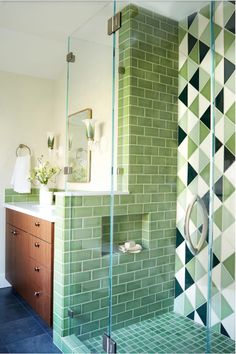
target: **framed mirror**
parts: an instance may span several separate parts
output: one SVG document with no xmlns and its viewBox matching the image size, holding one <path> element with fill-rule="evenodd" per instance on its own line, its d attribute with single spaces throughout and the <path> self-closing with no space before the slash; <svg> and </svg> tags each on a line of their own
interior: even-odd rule
<svg viewBox="0 0 236 354">
<path fill-rule="evenodd" d="M 68 140 L 67 144 L 68 150 L 68 162 L 70 167 L 72 167 L 72 173 L 68 175 L 68 182 L 73 183 L 86 183 L 90 182 L 91 174 L 91 152 L 88 147 L 88 140 L 86 126 L 83 121 L 88 119 L 92 119 L 92 109 L 88 108 L 77 112 L 68 116 Z"/>
</svg>

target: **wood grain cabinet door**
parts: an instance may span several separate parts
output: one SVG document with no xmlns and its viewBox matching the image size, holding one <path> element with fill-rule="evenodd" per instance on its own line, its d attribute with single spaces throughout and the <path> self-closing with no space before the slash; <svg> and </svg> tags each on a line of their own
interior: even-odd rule
<svg viewBox="0 0 236 354">
<path fill-rule="evenodd" d="M 28 241 L 29 239 L 27 233 L 11 225 L 7 224 L 6 231 L 6 278 L 15 289 L 23 296 L 26 289 L 28 285 L 28 278 L 27 274 L 28 270 L 28 266 L 27 261 L 29 252 L 28 247 Z"/>
<path fill-rule="evenodd" d="M 16 271 L 15 273 L 16 266 L 15 249 L 16 239 L 15 241 L 16 236 L 14 227 L 8 224 L 6 224 L 6 246 L 5 265 L 5 272 L 6 278 L 11 285 L 15 287 L 16 281 Z"/>
<path fill-rule="evenodd" d="M 29 235 L 25 232 L 21 230 L 17 229 L 16 230 L 17 234 L 15 240 L 16 240 L 15 249 L 16 266 L 15 270 L 16 274 L 16 282 L 15 287 L 19 294 L 24 297 L 26 296 L 28 286 L 29 286 L 28 262 L 29 246 L 28 248 L 29 240 Z"/>
</svg>

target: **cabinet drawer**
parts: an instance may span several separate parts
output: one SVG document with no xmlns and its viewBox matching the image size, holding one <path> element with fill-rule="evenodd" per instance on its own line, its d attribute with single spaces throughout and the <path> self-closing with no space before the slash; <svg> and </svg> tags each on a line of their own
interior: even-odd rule
<svg viewBox="0 0 236 354">
<path fill-rule="evenodd" d="M 28 291 L 28 297 L 27 299 L 32 308 L 49 324 L 47 325 L 51 325 L 52 321 L 52 298 L 47 294 L 42 291 L 40 291 L 37 285 L 33 283 L 32 283 Z"/>
<path fill-rule="evenodd" d="M 42 292 L 50 296 L 52 288 L 52 274 L 51 270 L 47 268 L 42 265 L 37 261 L 31 258 L 30 257 L 28 271 L 30 284 L 35 283 L 38 289 L 38 291 Z"/>
<path fill-rule="evenodd" d="M 49 243 L 53 243 L 53 234 L 54 224 L 48 221 L 38 218 L 31 216 L 29 216 L 28 232 L 33 235 L 36 236 Z"/>
<path fill-rule="evenodd" d="M 6 222 L 14 226 L 36 236 L 48 242 L 49 243 L 53 243 L 53 238 L 54 224 L 48 221 L 32 216 L 19 212 L 8 209 L 6 209 Z"/>
<path fill-rule="evenodd" d="M 29 221 L 28 220 L 28 215 L 18 212 L 8 209 L 6 209 L 6 222 L 9 224 L 14 225 L 14 227 L 16 227 L 22 230 L 27 231 L 27 226 Z"/>
<path fill-rule="evenodd" d="M 29 254 L 31 258 L 32 258 L 39 263 L 38 264 L 42 265 L 49 269 L 52 269 L 52 245 L 38 238 L 31 235 L 29 235 Z"/>
</svg>

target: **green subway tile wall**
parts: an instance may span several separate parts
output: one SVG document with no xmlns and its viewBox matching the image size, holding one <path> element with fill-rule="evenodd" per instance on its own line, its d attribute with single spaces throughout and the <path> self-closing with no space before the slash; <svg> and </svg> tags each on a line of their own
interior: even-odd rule
<svg viewBox="0 0 236 354">
<path fill-rule="evenodd" d="M 155 316 L 173 310 L 174 298 L 174 276 L 176 225 L 177 128 L 178 68 L 178 26 L 176 22 L 133 5 L 124 8 L 122 27 L 119 32 L 119 66 L 125 67 L 125 73 L 119 74 L 118 165 L 124 172 L 118 176 L 119 190 L 129 190 L 130 195 L 115 195 L 114 219 L 115 223 L 115 244 L 131 238 L 142 243 L 144 250 L 138 254 L 127 254 L 113 253 L 113 329 L 117 329 Z M 110 202 L 110 196 L 63 197 L 58 195 L 57 204 L 57 211 L 59 218 L 55 228 L 54 328 L 54 340 L 61 347 L 61 337 L 76 334 L 81 340 L 99 335 L 108 329 L 108 276 L 109 256 L 101 254 L 108 241 Z M 68 306 L 74 310 L 74 318 L 70 320 L 67 314 Z"/>
<path fill-rule="evenodd" d="M 39 189 L 33 188 L 31 189 L 31 193 L 21 193 L 13 192 L 15 191 L 11 188 L 7 188 L 9 189 L 5 189 L 5 201 L 6 203 L 15 202 L 38 202 L 39 198 Z"/>
<path fill-rule="evenodd" d="M 194 257 L 189 251 L 184 239 L 184 220 L 187 207 L 196 194 L 200 195 L 209 211 L 210 165 L 212 158 L 210 147 L 211 143 L 211 132 L 212 128 L 210 99 L 211 95 L 210 86 L 211 59 L 210 54 L 210 5 L 180 22 L 179 41 L 179 123 L 177 205 L 177 231 L 175 311 L 205 325 L 208 298 L 207 291 L 208 252 L 207 242 L 200 253 Z M 235 186 L 235 89 L 235 2 L 228 1 L 215 3 L 214 22 L 215 50 L 215 139 L 214 174 L 214 210 L 213 233 L 213 255 L 211 312 L 212 326 L 215 330 L 234 339 L 235 335 Z M 199 218 L 193 215 L 192 220 L 192 230 L 196 230 L 201 224 Z"/>
</svg>

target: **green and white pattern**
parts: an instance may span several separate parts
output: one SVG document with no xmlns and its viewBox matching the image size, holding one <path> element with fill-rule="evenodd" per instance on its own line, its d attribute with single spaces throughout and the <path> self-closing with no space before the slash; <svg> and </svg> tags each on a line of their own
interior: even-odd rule
<svg viewBox="0 0 236 354">
<path fill-rule="evenodd" d="M 202 324 L 206 324 L 208 253 L 207 241 L 201 252 L 195 257 L 191 254 L 184 239 L 184 221 L 187 208 L 196 194 L 200 196 L 209 211 L 210 160 L 211 161 L 211 92 L 210 80 L 211 64 L 210 41 L 210 7 L 208 6 L 193 14 L 180 23 L 179 36 L 179 121 L 178 150 L 177 225 L 175 311 L 188 317 Z M 215 145 L 214 168 L 214 201 L 213 242 L 212 295 L 211 317 L 213 329 L 234 339 L 235 304 L 235 182 L 235 45 L 235 2 L 216 2 L 215 6 L 214 23 L 215 49 Z M 201 230 L 198 211 L 194 210 L 192 214 L 191 231 L 198 238 Z"/>
</svg>

